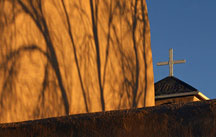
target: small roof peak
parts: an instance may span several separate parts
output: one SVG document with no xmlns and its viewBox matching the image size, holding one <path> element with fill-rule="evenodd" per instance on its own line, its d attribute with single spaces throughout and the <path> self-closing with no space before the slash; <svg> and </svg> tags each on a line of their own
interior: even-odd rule
<svg viewBox="0 0 216 137">
<path fill-rule="evenodd" d="M 181 80 L 180 80 L 177 78 L 173 76 L 168 76 L 163 79 L 155 83 L 155 94 L 156 96 L 161 95 L 165 95 L 179 93 L 184 93 L 198 91 L 197 89 L 188 84 Z"/>
</svg>

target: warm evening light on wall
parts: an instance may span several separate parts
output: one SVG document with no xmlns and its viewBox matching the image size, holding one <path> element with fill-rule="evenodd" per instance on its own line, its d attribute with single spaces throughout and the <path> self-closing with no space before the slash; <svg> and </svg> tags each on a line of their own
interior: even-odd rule
<svg viewBox="0 0 216 137">
<path fill-rule="evenodd" d="M 0 122 L 5 122 L 18 121 L 48 117 L 81 113 L 103 111 L 118 109 L 134 108 L 154 105 L 154 82 L 153 75 L 152 56 L 150 42 L 150 30 L 147 12 L 147 7 L 145 1 L 131 0 L 127 1 L 121 0 L 109 0 L 105 1 L 93 0 L 69 1 L 71 0 L 54 0 L 50 1 L 40 0 L 36 1 L 28 0 L 22 0 L 8 1 L 4 0 L 0 2 L 0 44 L 1 48 L 0 53 L 0 98 Z"/>
</svg>

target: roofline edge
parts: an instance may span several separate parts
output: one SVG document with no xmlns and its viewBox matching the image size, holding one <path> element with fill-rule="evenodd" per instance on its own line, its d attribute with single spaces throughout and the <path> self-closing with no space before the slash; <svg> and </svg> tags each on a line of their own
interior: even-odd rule
<svg viewBox="0 0 216 137">
<path fill-rule="evenodd" d="M 207 100 L 209 100 L 209 98 L 204 95 L 204 94 L 199 91 L 195 91 L 191 92 L 181 93 L 171 94 L 163 95 L 155 96 L 155 100 L 160 99 L 169 98 L 183 96 L 195 95 L 199 95 L 202 99 Z"/>
<path fill-rule="evenodd" d="M 202 98 L 206 100 L 211 100 L 209 98 L 199 91 L 198 90 L 198 95 Z"/>
</svg>

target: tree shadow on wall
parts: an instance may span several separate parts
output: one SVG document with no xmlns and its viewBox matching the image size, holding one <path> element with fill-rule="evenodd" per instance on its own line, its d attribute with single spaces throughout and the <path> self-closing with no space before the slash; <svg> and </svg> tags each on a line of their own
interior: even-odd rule
<svg viewBox="0 0 216 137">
<path fill-rule="evenodd" d="M 98 0 L 89 0 L 90 12 L 90 17 L 87 17 L 91 25 L 84 29 L 91 28 L 92 36 L 86 34 L 84 39 L 86 40 L 89 45 L 93 45 L 92 49 L 94 52 L 93 59 L 95 59 L 95 64 L 97 81 L 93 81 L 85 77 L 85 73 L 82 73 L 83 66 L 88 67 L 88 63 L 83 65 L 81 58 L 83 57 L 85 61 L 91 57 L 86 51 L 79 55 L 79 46 L 76 42 L 76 36 L 74 36 L 74 29 L 73 17 L 71 20 L 71 10 L 80 7 L 79 16 L 83 18 L 88 15 L 81 7 L 81 1 L 77 2 L 79 5 L 68 6 L 64 0 L 59 1 L 53 1 L 56 9 L 60 14 L 66 30 L 66 34 L 69 38 L 69 45 L 73 51 L 73 55 L 75 66 L 71 69 L 76 69 L 81 89 L 86 113 L 91 111 L 91 107 L 89 94 L 92 94 L 89 83 L 99 86 L 100 106 L 102 111 L 106 111 L 106 100 L 104 94 L 106 85 L 111 87 L 115 87 L 115 82 L 111 83 L 107 80 L 109 75 L 112 75 L 112 61 L 110 56 L 111 52 L 115 52 L 116 59 L 118 60 L 122 78 L 120 91 L 118 91 L 119 101 L 118 108 L 122 108 L 122 99 L 125 94 L 131 108 L 136 108 L 142 95 L 147 95 L 147 69 L 144 70 L 144 79 L 140 78 L 142 66 L 144 63 L 144 68 L 147 68 L 145 47 L 146 19 L 144 1 L 131 0 L 131 6 L 128 10 L 126 5 L 130 2 L 123 0 L 111 0 L 102 2 Z M 0 50 L 0 71 L 4 75 L 3 84 L 1 91 L 1 105 L 3 106 L 5 96 L 11 91 L 15 90 L 16 74 L 19 70 L 18 63 L 21 56 L 26 53 L 38 52 L 45 57 L 47 61 L 44 66 L 43 79 L 40 94 L 38 100 L 42 100 L 41 103 L 44 107 L 45 97 L 45 90 L 51 90 L 48 83 L 49 83 L 50 71 L 54 72 L 55 77 L 60 90 L 63 103 L 63 106 L 66 116 L 71 112 L 70 108 L 69 93 L 71 92 L 67 86 L 73 86 L 65 83 L 63 73 L 61 72 L 59 58 L 57 54 L 57 50 L 52 28 L 50 26 L 50 21 L 48 16 L 44 14 L 45 0 L 18 0 L 10 1 L 2 0 L 0 3 L 0 8 L 8 4 L 11 6 L 11 10 L 7 10 L 1 8 L 2 12 L 0 14 L 0 33 L 2 32 L 6 40 L 3 40 L 0 36 L 0 47 L 5 50 Z M 29 16 L 36 26 L 45 42 L 45 50 L 39 47 L 41 45 L 32 44 L 28 44 L 16 49 L 12 47 L 13 39 L 18 34 L 10 32 L 10 38 L 6 30 L 11 24 L 15 24 L 16 18 L 21 14 L 25 14 Z M 122 38 L 119 35 L 116 29 L 116 25 L 113 20 L 120 17 L 122 21 L 127 23 L 128 32 L 132 41 L 132 45 L 129 45 L 131 53 L 125 52 Z M 107 17 L 107 22 L 101 22 L 100 17 L 100 4 L 104 4 Z M 107 26 L 105 37 L 105 43 L 103 46 L 100 38 L 99 30 L 104 28 L 100 26 Z M 142 47 L 142 60 L 139 51 L 141 45 Z M 39 106 L 34 114 L 39 115 Z M 138 27 L 141 23 L 143 30 Z M 102 48 L 105 44 L 104 52 L 103 53 Z M 144 87 L 139 83 L 144 82 Z M 137 40 L 137 37 L 141 37 L 141 40 Z M 90 47 L 84 47 L 83 49 L 88 49 Z M 105 54 L 103 59 L 102 54 Z M 85 39 L 91 39 L 88 41 Z"/>
</svg>

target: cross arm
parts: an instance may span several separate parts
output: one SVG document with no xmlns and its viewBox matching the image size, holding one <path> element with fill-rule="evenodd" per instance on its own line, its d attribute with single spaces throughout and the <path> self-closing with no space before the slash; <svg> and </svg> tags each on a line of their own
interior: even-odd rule
<svg viewBox="0 0 216 137">
<path fill-rule="evenodd" d="M 186 60 L 178 60 L 173 62 L 175 63 L 173 64 L 177 64 L 186 63 Z"/>
<path fill-rule="evenodd" d="M 159 62 L 158 61 L 157 66 L 168 65 L 170 63 L 166 62 Z"/>
</svg>

